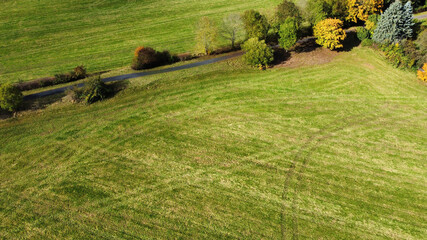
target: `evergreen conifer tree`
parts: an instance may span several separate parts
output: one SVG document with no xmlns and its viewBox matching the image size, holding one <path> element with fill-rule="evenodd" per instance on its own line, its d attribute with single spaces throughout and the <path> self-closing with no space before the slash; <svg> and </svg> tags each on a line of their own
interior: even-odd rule
<svg viewBox="0 0 427 240">
<path fill-rule="evenodd" d="M 404 39 L 410 38 L 412 35 L 412 28 L 413 24 L 412 15 L 412 9 L 410 1 L 404 7 L 400 0 L 396 0 L 382 15 L 377 27 L 374 32 L 373 40 L 378 43 L 383 43 L 387 42 L 392 43 L 397 43 Z"/>
<path fill-rule="evenodd" d="M 412 28 L 414 24 L 413 19 L 413 12 L 412 5 L 411 1 L 408 1 L 404 6 L 403 25 L 403 34 L 404 38 L 411 38 L 412 36 L 413 31 Z"/>
</svg>

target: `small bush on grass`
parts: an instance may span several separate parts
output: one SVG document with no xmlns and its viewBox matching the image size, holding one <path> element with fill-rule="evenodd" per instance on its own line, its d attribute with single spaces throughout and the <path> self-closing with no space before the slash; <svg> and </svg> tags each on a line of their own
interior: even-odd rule
<svg viewBox="0 0 427 240">
<path fill-rule="evenodd" d="M 427 82 L 427 63 L 424 63 L 423 67 L 417 71 L 417 75 L 419 79 L 425 82 Z"/>
<path fill-rule="evenodd" d="M 361 45 L 364 47 L 368 47 L 373 46 L 374 43 L 372 39 L 364 39 L 363 41 L 362 39 Z"/>
<path fill-rule="evenodd" d="M 100 77 L 101 76 L 96 76 L 98 77 L 92 77 L 88 79 L 88 80 L 82 88 L 73 87 L 67 91 L 67 94 L 72 102 L 80 102 L 82 101 L 88 104 L 94 103 L 94 102 L 103 100 L 104 99 L 110 94 L 112 93 L 113 89 L 108 85 L 104 83 Z"/>
<path fill-rule="evenodd" d="M 78 66 L 73 69 L 72 78 L 75 80 L 83 79 L 87 77 L 87 73 L 86 69 L 83 65 L 79 65 L 81 66 Z"/>
<path fill-rule="evenodd" d="M 139 70 L 152 68 L 172 63 L 176 61 L 177 61 L 177 57 L 173 56 L 167 51 L 159 52 L 149 47 L 138 47 L 135 51 L 135 55 L 133 59 L 131 68 L 135 70 Z"/>
<path fill-rule="evenodd" d="M 108 86 L 101 80 L 100 76 L 99 76 L 89 79 L 83 88 L 82 96 L 84 97 L 85 102 L 89 104 L 102 100 L 106 98 L 110 92 L 110 90 Z"/>
<path fill-rule="evenodd" d="M 21 105 L 23 100 L 23 96 L 19 88 L 9 83 L 5 83 L 7 84 L 1 84 L 0 87 L 0 108 L 4 110 L 12 112 L 12 111 L 16 111 Z"/>
<path fill-rule="evenodd" d="M 267 45 L 264 40 L 258 40 L 258 38 L 251 38 L 243 44 L 242 48 L 245 52 L 245 55 L 243 57 L 244 61 L 248 64 L 255 67 L 259 67 L 261 69 L 265 69 L 274 59 L 273 54 L 273 50 L 268 46 Z"/>
<path fill-rule="evenodd" d="M 357 36 L 360 41 L 362 41 L 366 39 L 369 39 L 370 38 L 370 34 L 369 30 L 365 29 L 367 28 L 362 27 L 358 27 L 357 30 Z"/>
</svg>

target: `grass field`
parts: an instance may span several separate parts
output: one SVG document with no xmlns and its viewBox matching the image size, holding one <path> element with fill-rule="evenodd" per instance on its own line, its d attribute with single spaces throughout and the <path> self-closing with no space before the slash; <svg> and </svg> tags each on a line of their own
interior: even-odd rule
<svg viewBox="0 0 427 240">
<path fill-rule="evenodd" d="M 91 72 L 116 68 L 130 64 L 133 55 L 133 51 L 138 45 L 151 46 L 160 50 L 166 49 L 175 53 L 190 52 L 194 49 L 195 24 L 201 16 L 209 16 L 218 21 L 225 15 L 229 13 L 240 13 L 247 9 L 273 9 L 280 0 L 235 0 L 231 1 L 223 0 L 184 0 L 146 0 L 142 1 L 132 0 L 75 0 L 71 1 L 53 0 L 10 0 L 0 2 L 0 82 L 16 82 L 20 80 L 27 81 L 32 79 L 70 71 L 79 64 L 84 64 Z"/>
<path fill-rule="evenodd" d="M 356 48 L 338 56 L 333 62 L 312 67 L 259 71 L 246 68 L 237 60 L 129 81 L 128 89 L 111 99 L 88 106 L 60 103 L 43 110 L 0 122 L 0 238 L 11 239 L 21 238 L 130 239 L 174 238 L 195 239 L 275 239 L 295 237 L 321 239 L 423 239 L 427 234 L 427 165 L 427 87 L 415 79 L 414 73 L 393 69 L 378 52 L 364 48 Z"/>
</svg>

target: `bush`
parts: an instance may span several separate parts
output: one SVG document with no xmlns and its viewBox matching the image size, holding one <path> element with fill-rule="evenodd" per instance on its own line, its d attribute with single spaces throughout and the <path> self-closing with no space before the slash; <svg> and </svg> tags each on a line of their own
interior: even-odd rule
<svg viewBox="0 0 427 240">
<path fill-rule="evenodd" d="M 23 96 L 19 88 L 9 83 L 5 83 L 7 84 L 1 84 L 0 87 L 0 108 L 5 110 L 8 111 L 15 111 L 19 108 L 22 103 L 23 99 Z"/>
<path fill-rule="evenodd" d="M 365 29 L 367 28 L 362 27 L 358 27 L 357 30 L 357 36 L 360 41 L 362 41 L 366 39 L 369 39 L 370 38 L 370 34 L 369 30 Z"/>
<path fill-rule="evenodd" d="M 134 56 L 131 68 L 135 70 L 139 70 L 152 68 L 172 63 L 175 61 L 177 61 L 177 57 L 173 56 L 167 51 L 159 52 L 149 47 L 138 47 L 135 51 L 135 56 Z"/>
<path fill-rule="evenodd" d="M 110 90 L 106 84 L 101 80 L 100 76 L 90 78 L 85 84 L 82 90 L 81 95 L 77 95 L 77 97 L 84 98 L 85 102 L 89 104 L 105 99 L 110 92 Z"/>
<path fill-rule="evenodd" d="M 280 36 L 279 41 L 280 46 L 284 48 L 287 52 L 290 48 L 294 46 L 297 40 L 297 36 L 298 26 L 296 21 L 294 17 L 288 17 L 283 24 L 280 25 L 279 36 Z"/>
<path fill-rule="evenodd" d="M 417 75 L 419 79 L 425 82 L 427 82 L 427 63 L 424 63 L 423 67 L 417 71 Z"/>
<path fill-rule="evenodd" d="M 414 67 L 416 63 L 416 59 L 411 59 L 410 57 L 406 55 L 404 49 L 401 44 L 395 43 L 397 44 L 386 44 L 382 46 L 382 50 L 384 51 L 386 58 L 394 65 L 392 66 L 403 68 L 410 68 Z"/>
<path fill-rule="evenodd" d="M 371 36 L 373 36 L 375 30 L 377 26 L 379 19 L 380 21 L 381 16 L 377 14 L 373 14 L 369 16 L 367 21 L 365 23 L 365 28 L 369 31 Z"/>
<path fill-rule="evenodd" d="M 86 78 L 87 77 L 87 73 L 86 69 L 83 65 L 79 65 L 81 66 L 78 66 L 73 69 L 73 73 L 72 74 L 73 80 L 77 80 Z"/>
<path fill-rule="evenodd" d="M 369 47 L 373 45 L 374 44 L 373 40 L 369 39 L 364 39 L 363 41 L 362 39 L 361 45 L 364 47 Z"/>
<path fill-rule="evenodd" d="M 319 22 L 314 28 L 314 35 L 316 38 L 316 43 L 324 47 L 328 48 L 332 50 L 338 48 L 342 48 L 343 46 L 341 42 L 343 40 L 346 38 L 346 34 L 344 30 L 342 29 L 343 23 L 341 20 L 337 19 L 326 19 L 324 20 Z"/>
<path fill-rule="evenodd" d="M 55 74 L 55 76 L 54 85 L 59 84 L 65 83 L 69 82 L 73 80 L 73 76 L 71 72 L 70 74 Z"/>
<path fill-rule="evenodd" d="M 256 38 L 251 38 L 243 44 L 242 48 L 245 52 L 245 54 L 243 58 L 248 64 L 252 66 L 259 67 L 260 69 L 264 69 L 266 67 L 274 60 L 273 53 L 272 49 L 268 46 L 267 45 L 264 40 L 259 40 Z"/>
</svg>

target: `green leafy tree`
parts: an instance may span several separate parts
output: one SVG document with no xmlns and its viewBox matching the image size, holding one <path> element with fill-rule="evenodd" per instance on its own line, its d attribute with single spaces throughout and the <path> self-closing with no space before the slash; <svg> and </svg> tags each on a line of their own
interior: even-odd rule
<svg viewBox="0 0 427 240">
<path fill-rule="evenodd" d="M 286 20 L 287 18 L 292 17 L 294 18 L 297 25 L 299 26 L 302 22 L 302 18 L 300 9 L 296 6 L 294 2 L 287 0 L 283 0 L 283 2 L 278 5 L 276 11 L 276 18 L 278 22 L 278 26 L 279 25 L 283 24 Z"/>
<path fill-rule="evenodd" d="M 315 25 L 319 22 L 327 18 L 328 14 L 328 7 L 327 3 L 323 0 L 308 0 L 306 7 L 306 18 L 307 20 L 310 24 Z"/>
<path fill-rule="evenodd" d="M 413 10 L 405 6 L 403 6 L 401 2 L 397 0 L 382 14 L 377 26 L 374 32 L 373 40 L 378 43 L 385 43 L 387 42 L 392 43 L 396 43 L 408 38 L 412 37 L 412 25 L 413 27 L 412 14 L 408 17 L 408 12 Z"/>
<path fill-rule="evenodd" d="M 196 38 L 196 51 L 197 53 L 201 53 L 207 55 L 211 54 L 214 49 L 217 40 L 218 32 L 215 22 L 207 17 L 202 17 L 198 22 Z"/>
<path fill-rule="evenodd" d="M 259 67 L 260 69 L 264 69 L 266 67 L 274 60 L 273 51 L 265 42 L 264 40 L 260 40 L 256 38 L 251 38 L 243 44 L 242 48 L 245 52 L 243 58 L 245 62 L 252 66 Z"/>
<path fill-rule="evenodd" d="M 236 14 L 230 14 L 223 18 L 222 24 L 221 26 L 220 35 L 225 39 L 231 42 L 231 46 L 234 50 L 236 41 L 242 40 L 243 39 L 245 34 L 245 30 L 243 26 L 243 22 L 240 15 Z"/>
<path fill-rule="evenodd" d="M 288 17 L 283 24 L 280 25 L 279 36 L 280 36 L 279 41 L 279 45 L 285 49 L 287 51 L 292 47 L 294 46 L 297 40 L 297 36 L 298 26 L 296 21 L 294 17 Z"/>
<path fill-rule="evenodd" d="M 0 85 L 0 108 L 10 112 L 15 111 L 21 106 L 23 100 L 23 96 L 20 90 L 15 86 L 9 83 L 5 83 Z"/>
<path fill-rule="evenodd" d="M 246 11 L 245 11 L 242 17 L 247 36 L 247 38 L 251 38 L 266 39 L 268 32 L 269 28 L 269 24 L 266 17 L 258 12 L 254 10 L 248 10 Z"/>
</svg>

